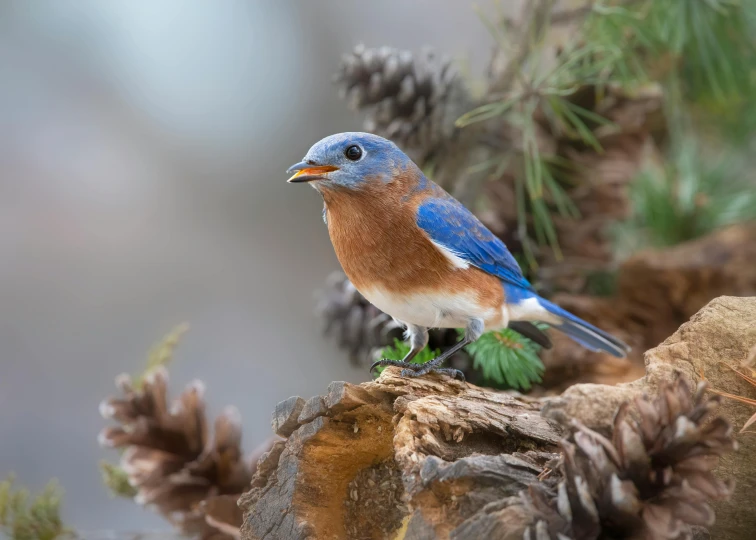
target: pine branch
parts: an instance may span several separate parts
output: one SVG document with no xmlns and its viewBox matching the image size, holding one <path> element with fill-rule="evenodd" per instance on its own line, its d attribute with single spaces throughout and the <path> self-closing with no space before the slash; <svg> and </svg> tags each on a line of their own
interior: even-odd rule
<svg viewBox="0 0 756 540">
<path fill-rule="evenodd" d="M 496 183 L 506 183 L 506 197 L 494 217 L 531 271 L 565 257 L 594 257 L 596 266 L 609 264 L 613 251 L 609 227 L 629 214 L 630 200 L 626 194 L 648 145 L 666 144 L 666 134 L 675 131 L 691 132 L 705 124 L 709 135 L 714 124 L 721 134 L 742 144 L 749 141 L 756 121 L 756 60 L 756 2 L 717 0 L 658 1 L 654 0 L 595 0 L 566 11 L 555 9 L 553 0 L 525 1 L 517 22 L 481 13 L 481 19 L 491 32 L 497 44 L 490 66 L 488 88 L 479 100 L 466 93 L 467 110 L 453 125 L 433 122 L 424 107 L 408 112 L 431 95 L 440 96 L 434 110 L 452 111 L 461 104 L 447 90 L 464 86 L 456 77 L 448 85 L 442 75 L 436 91 L 399 92 L 398 79 L 422 80 L 413 56 L 386 49 L 357 49 L 344 63 L 339 79 L 363 105 L 376 106 L 368 113 L 380 134 L 388 124 L 400 130 L 388 135 L 402 142 L 405 134 L 430 130 L 420 166 L 477 214 Z M 714 227 L 717 203 L 710 213 L 703 204 L 681 214 L 696 226 L 675 235 L 677 242 Z M 722 216 L 745 215 L 736 200 L 747 188 L 736 186 Z M 556 24 L 575 23 L 576 31 L 567 36 L 550 32 Z M 579 230 L 586 244 L 567 236 Z M 707 114 L 697 126 L 691 116 Z M 594 170 L 579 171 L 585 163 Z M 665 100 L 667 107 L 662 113 L 660 101 Z"/>
<path fill-rule="evenodd" d="M 699 100 L 711 99 L 723 103 L 751 95 L 756 85 L 753 75 L 756 65 L 756 44 L 752 38 L 756 17 L 756 7 L 753 3 L 728 0 L 691 0 L 684 2 L 660 2 L 646 0 L 635 2 L 596 4 L 583 27 L 582 36 L 584 41 L 621 54 L 607 76 L 617 78 L 625 84 L 638 84 L 650 79 L 664 81 L 671 77 L 679 77 L 683 82 L 690 97 Z"/>
<path fill-rule="evenodd" d="M 60 508 L 62 492 L 56 482 L 52 481 L 45 487 L 41 493 L 32 498 L 28 490 L 14 487 L 15 478 L 11 475 L 7 479 L 0 483 L 0 532 L 10 540 L 60 540 L 66 538 L 75 538 L 73 532 L 64 525 L 60 515 Z"/>
<path fill-rule="evenodd" d="M 493 94 L 504 94 L 508 92 L 516 80 L 516 74 L 522 70 L 524 64 L 531 54 L 533 49 L 542 39 L 545 31 L 548 26 L 551 12 L 556 0 L 532 0 L 523 3 L 519 24 L 516 27 L 521 29 L 517 38 L 517 43 L 514 48 L 514 52 L 506 67 L 492 83 L 488 91 Z M 510 28 L 514 26 L 509 24 Z"/>
<path fill-rule="evenodd" d="M 151 372 L 159 367 L 168 367 L 172 361 L 175 350 L 182 336 L 189 328 L 188 323 L 182 323 L 176 326 L 157 343 L 149 352 L 145 368 L 142 373 L 134 377 L 133 382 L 135 389 L 141 388 L 145 377 Z"/>
<path fill-rule="evenodd" d="M 713 160 L 705 157 L 699 144 L 693 139 L 687 138 L 682 141 L 668 163 L 661 167 L 648 167 L 640 173 L 631 187 L 630 196 L 633 203 L 633 214 L 627 221 L 615 225 L 613 232 L 618 253 L 631 253 L 645 247 L 671 246 L 700 237 L 723 227 L 756 219 L 756 190 L 751 189 L 755 182 L 753 171 L 737 156 L 728 153 Z"/>
<path fill-rule="evenodd" d="M 544 367 L 538 356 L 540 346 L 511 329 L 485 333 L 476 341 L 466 347 L 467 352 L 472 356 L 474 369 L 480 370 L 485 380 L 499 386 L 527 390 L 535 383 L 540 382 Z M 381 353 L 381 357 L 391 360 L 402 360 L 410 350 L 409 345 L 395 338 L 393 347 L 386 347 Z M 432 350 L 426 346 L 411 362 L 421 364 L 428 362 L 440 354 L 440 350 Z M 463 333 L 460 329 L 458 336 L 462 337 Z M 380 373 L 385 368 L 378 368 Z"/>
<path fill-rule="evenodd" d="M 481 370 L 485 378 L 500 385 L 505 385 L 510 388 L 527 390 L 535 383 L 540 383 L 544 368 L 538 354 L 540 346 L 511 329 L 504 329 L 500 331 L 493 331 L 485 333 L 476 341 L 465 347 L 473 358 L 475 368 Z"/>
</svg>

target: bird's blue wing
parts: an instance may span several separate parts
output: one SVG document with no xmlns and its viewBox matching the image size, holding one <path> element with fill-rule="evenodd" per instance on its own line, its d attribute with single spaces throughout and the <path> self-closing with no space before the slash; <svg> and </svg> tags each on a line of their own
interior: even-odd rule
<svg viewBox="0 0 756 540">
<path fill-rule="evenodd" d="M 472 265 L 517 287 L 532 290 L 532 286 L 524 277 L 518 264 L 503 242 L 494 235 L 466 208 L 454 198 L 434 198 L 424 200 L 418 208 L 416 220 L 418 226 L 436 243 L 441 245 Z"/>
</svg>

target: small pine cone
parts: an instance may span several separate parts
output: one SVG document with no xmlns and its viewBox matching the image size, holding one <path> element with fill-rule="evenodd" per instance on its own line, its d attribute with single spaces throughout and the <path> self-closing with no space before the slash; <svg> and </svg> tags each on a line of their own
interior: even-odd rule
<svg viewBox="0 0 756 540">
<path fill-rule="evenodd" d="M 161 365 L 146 376 L 140 388 L 136 388 L 129 376 L 120 376 L 116 382 L 124 396 L 105 400 L 99 408 L 103 417 L 114 420 L 121 425 L 104 428 L 98 437 L 102 446 L 122 449 L 120 467 L 126 474 L 129 484 L 136 490 L 135 501 L 155 508 L 181 532 L 205 539 L 233 538 L 241 523 L 242 516 L 235 502 L 249 484 L 257 458 L 243 459 L 241 448 L 241 419 L 237 408 L 228 407 L 215 419 L 213 440 L 209 438 L 204 399 L 204 386 L 199 380 L 189 384 L 177 400 L 169 406 L 167 388 L 168 371 Z"/>
<path fill-rule="evenodd" d="M 371 107 L 365 123 L 365 130 L 393 140 L 412 153 L 414 158 L 422 162 L 432 151 L 453 134 L 455 121 L 467 108 L 468 94 L 460 78 L 453 69 L 449 59 L 436 60 L 432 51 L 426 50 L 418 57 L 407 51 L 402 51 L 386 47 L 370 50 L 359 44 L 352 53 L 344 55 L 335 80 L 341 88 L 340 92 L 354 111 Z"/>
<path fill-rule="evenodd" d="M 337 334 L 339 346 L 348 351 L 350 360 L 355 365 L 372 362 L 375 351 L 393 343 L 394 338 L 402 339 L 403 329 L 394 319 L 371 304 L 361 295 L 345 275 L 340 272 L 335 272 L 328 277 L 325 287 L 320 293 L 320 297 L 316 310 L 317 314 L 326 321 L 325 334 Z"/>
<path fill-rule="evenodd" d="M 692 397 L 683 379 L 679 378 L 676 382 L 662 387 L 656 400 L 643 397 L 636 400 L 639 420 L 630 419 L 628 403 L 621 406 L 615 418 L 613 436 L 611 440 L 579 424 L 570 441 L 562 441 L 563 454 L 560 468 L 563 478 L 555 493 L 541 487 L 534 487 L 524 496 L 525 504 L 537 516 L 535 522 L 525 533 L 524 539 L 565 539 L 628 538 L 654 540 L 691 538 L 693 527 L 709 527 L 716 517 L 708 501 L 728 498 L 733 488 L 731 482 L 725 482 L 712 475 L 719 457 L 736 448 L 730 425 L 721 417 L 711 418 L 719 402 L 718 397 L 707 397 L 702 383 Z"/>
</svg>

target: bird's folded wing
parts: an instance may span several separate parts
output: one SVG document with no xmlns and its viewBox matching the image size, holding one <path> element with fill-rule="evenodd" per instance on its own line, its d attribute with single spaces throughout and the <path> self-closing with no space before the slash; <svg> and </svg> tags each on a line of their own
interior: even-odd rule
<svg viewBox="0 0 756 540">
<path fill-rule="evenodd" d="M 442 246 L 470 264 L 511 284 L 532 291 L 532 286 L 524 277 L 517 262 L 511 254 L 504 243 L 494 235 L 466 208 L 453 198 L 428 198 L 418 207 L 416 223 L 426 233 L 433 242 Z"/>
</svg>

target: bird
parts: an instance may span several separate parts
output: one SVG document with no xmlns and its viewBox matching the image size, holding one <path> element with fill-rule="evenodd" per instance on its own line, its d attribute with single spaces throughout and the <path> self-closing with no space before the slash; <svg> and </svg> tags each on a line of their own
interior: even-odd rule
<svg viewBox="0 0 756 540">
<path fill-rule="evenodd" d="M 564 334 L 591 351 L 603 351 L 622 359 L 630 349 L 624 342 L 540 296 L 523 274 L 517 262 L 504 243 L 461 203 L 423 174 L 419 167 L 390 140 L 369 133 L 347 132 L 325 137 L 310 148 L 302 160 L 288 169 L 289 183 L 308 183 L 322 196 L 324 220 L 336 255 L 347 277 L 366 299 L 405 327 L 410 349 L 402 361 L 383 359 L 374 362 L 369 371 L 381 366 L 398 366 L 402 377 L 417 377 L 433 372 L 465 380 L 460 370 L 442 367 L 443 363 L 455 353 L 476 340 L 486 331 L 511 328 L 547 347 L 551 341 L 534 323 L 539 322 Z M 465 330 L 457 343 L 431 361 L 420 364 L 410 362 L 428 344 L 430 328 L 459 328 Z"/>
</svg>

